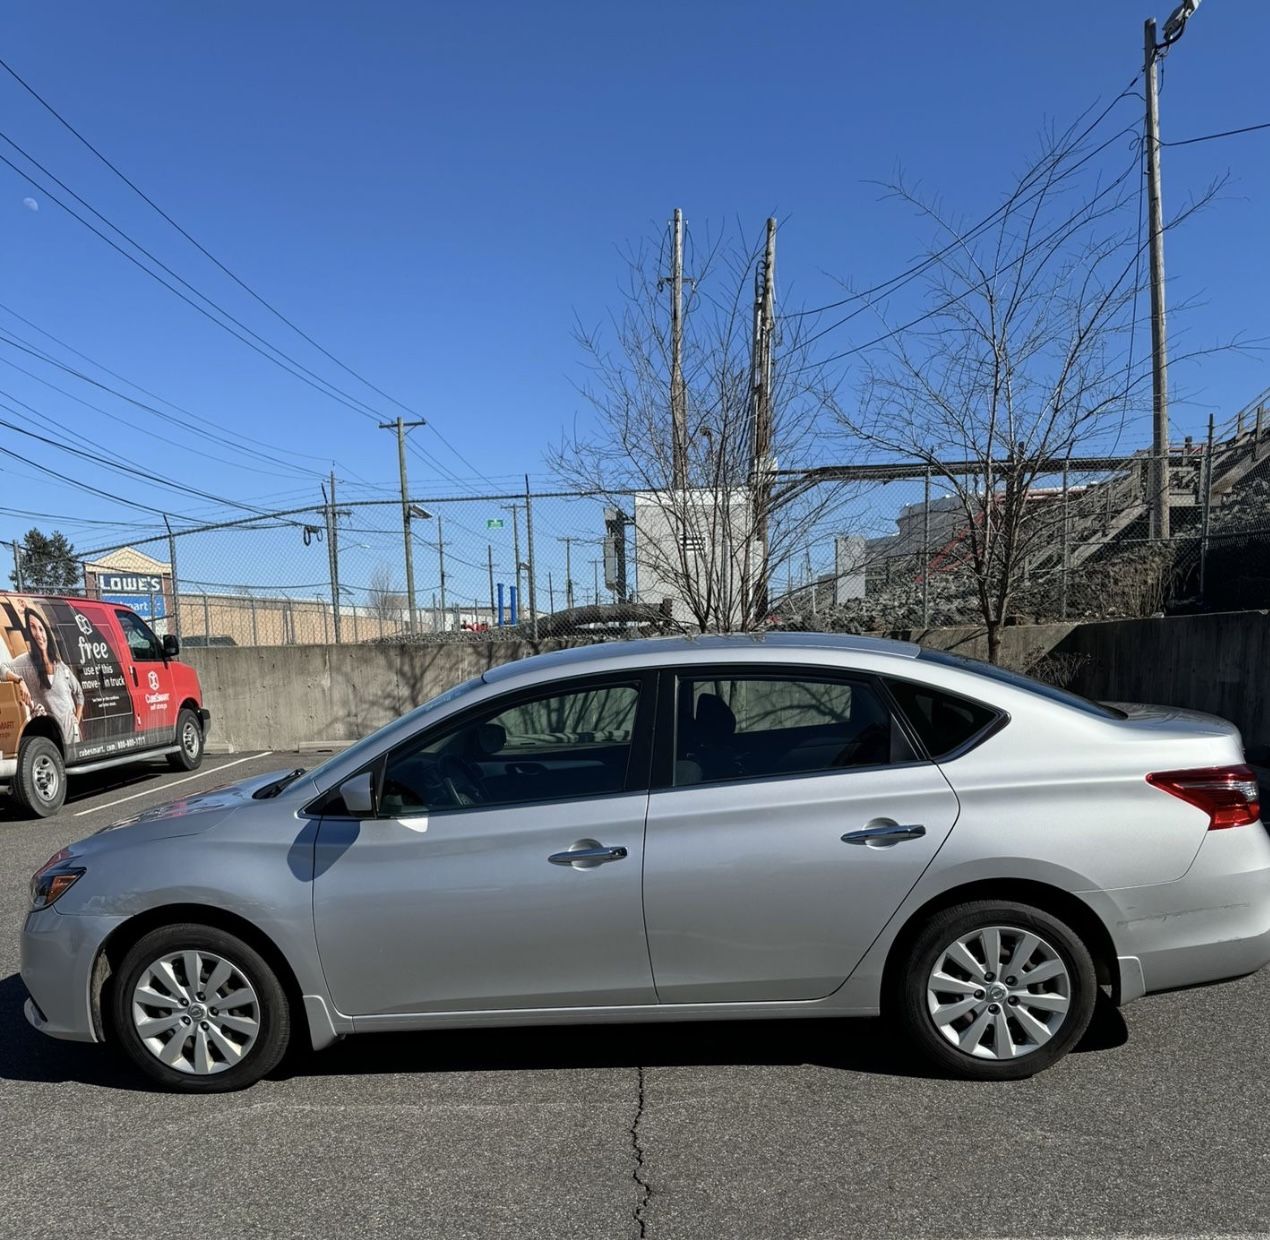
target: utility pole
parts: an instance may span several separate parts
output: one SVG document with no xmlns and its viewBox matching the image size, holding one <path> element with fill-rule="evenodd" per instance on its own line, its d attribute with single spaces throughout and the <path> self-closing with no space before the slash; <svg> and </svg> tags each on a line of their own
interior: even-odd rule
<svg viewBox="0 0 1270 1240">
<path fill-rule="evenodd" d="M 487 551 L 489 582 L 489 590 L 491 617 L 491 627 L 495 624 L 496 617 L 495 606 L 495 589 L 494 574 L 493 551 L 492 544 L 487 544 Z"/>
<path fill-rule="evenodd" d="M 557 539 L 564 542 L 566 550 L 566 574 L 565 603 L 566 609 L 572 609 L 574 605 L 574 592 L 571 568 L 571 546 L 574 539 L 571 535 Z"/>
<path fill-rule="evenodd" d="M 1153 459 L 1150 505 L 1152 537 L 1167 540 L 1170 535 L 1168 452 L 1169 432 L 1163 234 L 1160 165 L 1156 24 L 1154 19 L 1147 19 L 1144 29 L 1146 117 L 1146 142 L 1152 345 L 1153 419 Z"/>
<path fill-rule="evenodd" d="M 521 572 L 522 568 L 520 554 L 519 531 L 519 511 L 520 505 L 514 503 L 510 505 L 504 505 L 503 509 L 510 512 L 513 517 L 513 539 L 514 569 L 516 596 L 518 601 L 524 597 L 521 588 Z"/>
<path fill-rule="evenodd" d="M 169 556 L 169 592 L 173 614 L 169 622 L 169 628 L 179 640 L 181 634 L 180 601 L 177 566 L 176 541 L 167 515 L 164 513 L 164 521 L 167 533 Z"/>
<path fill-rule="evenodd" d="M 676 492 L 686 489 L 687 462 L 686 394 L 682 364 L 683 330 L 682 296 L 683 292 L 683 242 L 684 224 L 682 210 L 677 207 L 674 211 L 672 230 L 671 317 L 671 364 L 670 395 L 672 419 L 672 487 Z"/>
<path fill-rule="evenodd" d="M 411 522 L 405 447 L 405 434 L 408 429 L 426 425 L 424 418 L 406 422 L 399 416 L 394 422 L 378 424 L 380 429 L 395 430 L 397 437 L 405 562 L 409 617 L 409 630 L 413 636 L 417 631 L 417 611 L 414 579 Z"/>
<path fill-rule="evenodd" d="M 335 643 L 340 644 L 342 640 L 338 557 L 336 498 L 336 478 L 334 468 L 330 475 L 330 488 L 329 495 L 325 495 L 325 519 L 334 634 Z"/>
<path fill-rule="evenodd" d="M 752 584 L 753 615 L 751 619 L 756 620 L 766 612 L 768 604 L 768 550 L 771 491 L 775 306 L 776 219 L 768 218 L 762 269 L 756 276 L 752 365 L 753 387 L 753 448 L 751 484 L 757 565 L 753 565 L 754 580 Z"/>
<path fill-rule="evenodd" d="M 527 550 L 528 597 L 533 639 L 538 640 L 538 614 L 536 600 L 536 590 L 533 519 L 531 494 L 528 474 L 525 474 L 525 498 Z"/>
<path fill-rule="evenodd" d="M 445 623 L 446 601 L 446 579 L 444 549 L 443 527 L 441 514 L 439 509 L 436 514 L 439 576 L 440 606 L 441 623 L 443 630 Z"/>
</svg>

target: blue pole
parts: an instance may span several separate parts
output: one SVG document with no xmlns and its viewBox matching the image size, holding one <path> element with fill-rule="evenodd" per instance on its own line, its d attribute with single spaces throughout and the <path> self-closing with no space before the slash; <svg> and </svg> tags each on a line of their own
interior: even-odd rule
<svg viewBox="0 0 1270 1240">
<path fill-rule="evenodd" d="M 498 627 L 504 627 L 504 583 L 497 583 L 497 618 L 496 623 Z"/>
<path fill-rule="evenodd" d="M 518 591 L 514 584 L 509 587 L 509 623 L 513 626 L 519 623 L 518 612 Z"/>
</svg>

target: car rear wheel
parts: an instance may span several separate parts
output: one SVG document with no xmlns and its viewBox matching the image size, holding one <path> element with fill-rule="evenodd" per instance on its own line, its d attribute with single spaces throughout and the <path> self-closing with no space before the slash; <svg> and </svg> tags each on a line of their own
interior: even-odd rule
<svg viewBox="0 0 1270 1240">
<path fill-rule="evenodd" d="M 17 767 L 11 786 L 11 794 L 19 806 L 38 817 L 47 817 L 56 813 L 64 803 L 67 791 L 67 779 L 62 755 L 56 744 L 45 736 L 28 736 L 20 743 Z"/>
<path fill-rule="evenodd" d="M 201 723 L 197 714 L 189 708 L 185 708 L 180 711 L 176 731 L 177 751 L 166 756 L 169 764 L 175 770 L 195 770 L 201 765 L 204 751 L 204 737 Z"/>
<path fill-rule="evenodd" d="M 895 1004 L 912 1045 L 939 1069 L 972 1079 L 1001 1080 L 1025 1078 L 1054 1064 L 1076 1044 L 1089 1024 L 1098 993 L 1094 962 L 1080 937 L 1059 919 L 1036 907 L 1007 901 L 975 901 L 938 911 L 917 935 L 896 986 Z"/>
<path fill-rule="evenodd" d="M 161 1085 L 174 1091 L 203 1093 L 230 1091 L 250 1086 L 274 1068 L 284 1055 L 290 1035 L 289 1004 L 276 973 L 257 951 L 237 937 L 211 926 L 178 923 L 144 935 L 122 959 L 111 994 L 112 1032 L 121 1049 L 136 1066 Z"/>
</svg>

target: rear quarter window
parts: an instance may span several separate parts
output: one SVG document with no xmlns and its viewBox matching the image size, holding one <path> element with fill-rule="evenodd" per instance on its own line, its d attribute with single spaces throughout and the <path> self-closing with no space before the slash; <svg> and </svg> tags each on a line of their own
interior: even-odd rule
<svg viewBox="0 0 1270 1240">
<path fill-rule="evenodd" d="M 941 760 L 965 751 L 987 737 L 1004 718 L 1002 713 L 992 708 L 933 687 L 900 680 L 887 680 L 887 686 L 913 730 L 932 759 Z"/>
</svg>

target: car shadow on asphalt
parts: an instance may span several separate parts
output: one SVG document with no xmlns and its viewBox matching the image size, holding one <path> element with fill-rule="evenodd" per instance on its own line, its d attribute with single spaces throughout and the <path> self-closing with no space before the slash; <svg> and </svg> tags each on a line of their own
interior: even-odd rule
<svg viewBox="0 0 1270 1240">
<path fill-rule="evenodd" d="M 805 1019 L 799 1020 L 683 1022 L 648 1024 L 449 1030 L 353 1037 L 317 1054 L 301 1050 L 289 1056 L 275 1076 L 367 1075 L 635 1067 L 812 1066 L 858 1073 L 939 1079 L 915 1060 L 886 1024 L 876 1019 Z M 149 1084 L 106 1047 L 54 1041 L 32 1030 L 21 1013 L 26 994 L 17 974 L 0 980 L 0 1079 L 47 1083 L 74 1081 L 106 1088 L 149 1090 Z M 1076 1053 L 1111 1050 L 1129 1039 L 1123 1016 L 1101 993 L 1094 1017 Z"/>
</svg>

